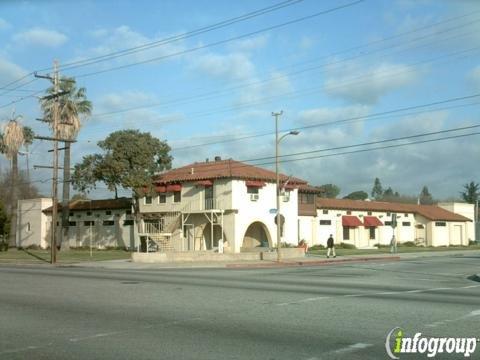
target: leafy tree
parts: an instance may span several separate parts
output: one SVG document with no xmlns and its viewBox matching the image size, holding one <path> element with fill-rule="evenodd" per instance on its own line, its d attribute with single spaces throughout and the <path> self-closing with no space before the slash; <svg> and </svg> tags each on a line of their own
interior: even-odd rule
<svg viewBox="0 0 480 360">
<path fill-rule="evenodd" d="M 320 197 L 325 198 L 335 198 L 339 195 L 340 191 L 340 189 L 337 185 L 331 184 L 324 184 L 316 187 L 322 191 L 320 195 Z"/>
<path fill-rule="evenodd" d="M 378 200 L 382 199 L 383 193 L 383 189 L 380 181 L 379 178 L 375 178 L 373 187 L 371 193 L 372 198 L 376 199 L 374 200 Z"/>
<path fill-rule="evenodd" d="M 394 193 L 393 189 L 390 187 L 388 188 L 384 191 L 383 195 L 384 199 L 386 197 L 393 197 L 395 196 Z"/>
<path fill-rule="evenodd" d="M 461 194 L 464 201 L 471 204 L 475 204 L 479 197 L 480 193 L 480 184 L 476 183 L 473 181 L 469 182 L 471 183 L 467 183 L 463 186 L 464 190 Z"/>
<path fill-rule="evenodd" d="M 76 88 L 76 82 L 74 78 L 62 77 L 59 82 L 59 87 L 60 91 L 66 93 L 58 97 L 59 113 L 59 122 L 57 128 L 57 133 L 53 135 L 63 139 L 74 140 L 77 136 L 84 120 L 91 115 L 92 107 L 92 103 L 87 99 L 85 87 Z M 68 235 L 68 213 L 67 209 L 70 196 L 71 142 L 64 142 L 63 190 L 62 195 L 62 204 L 63 202 L 62 211 L 62 236 L 61 240 Z M 44 98 L 40 101 L 42 110 L 44 114 L 44 118 L 53 130 L 54 122 L 54 118 L 55 98 Z M 46 90 L 47 95 L 51 95 L 55 93 L 55 88 L 52 86 Z"/>
<path fill-rule="evenodd" d="M 364 200 L 368 198 L 368 193 L 367 193 L 364 191 L 357 191 L 353 192 L 344 197 L 343 199 L 360 200 Z"/>
<path fill-rule="evenodd" d="M 149 133 L 142 133 L 137 130 L 122 130 L 111 133 L 105 140 L 98 142 L 98 146 L 104 151 L 100 154 L 96 154 L 85 156 L 82 162 L 75 165 L 74 172 L 72 178 L 74 189 L 85 193 L 94 188 L 97 182 L 102 182 L 107 185 L 108 189 L 115 192 L 117 198 L 117 188 L 133 189 L 137 201 L 139 197 L 139 190 L 146 186 L 151 186 L 152 175 L 171 167 L 172 158 L 169 154 L 170 148 L 167 143 L 154 137 Z M 135 212 L 138 217 L 138 201 L 136 202 Z"/>
<path fill-rule="evenodd" d="M 432 205 L 434 202 L 433 198 L 429 191 L 427 186 L 423 186 L 422 190 L 419 197 L 420 204 L 425 205 Z"/>
<path fill-rule="evenodd" d="M 21 116 L 14 116 L 14 113 L 5 127 L 3 136 L 1 149 L 4 154 L 11 162 L 11 172 L 10 195 L 12 198 L 10 204 L 9 210 L 11 224 L 9 238 L 9 242 L 10 246 L 15 246 L 16 240 L 17 205 L 19 191 L 18 188 L 18 153 L 21 147 L 32 143 L 33 137 L 33 132 L 30 128 L 22 126 L 20 122 Z"/>
<path fill-rule="evenodd" d="M 71 201 L 82 200 L 89 200 L 88 196 L 86 194 L 82 193 L 77 193 L 72 196 Z"/>
</svg>

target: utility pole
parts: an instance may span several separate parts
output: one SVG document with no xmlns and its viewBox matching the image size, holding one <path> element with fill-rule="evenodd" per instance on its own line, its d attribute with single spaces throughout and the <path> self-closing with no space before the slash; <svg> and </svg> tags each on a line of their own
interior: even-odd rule
<svg viewBox="0 0 480 360">
<path fill-rule="evenodd" d="M 272 114 L 275 118 L 275 162 L 276 184 L 276 210 L 277 208 L 276 216 L 276 226 L 277 256 L 277 261 L 281 262 L 281 226 L 280 203 L 280 192 L 279 169 L 279 148 L 278 125 L 278 118 L 283 114 L 283 110 L 279 112 L 272 112 Z"/>
<path fill-rule="evenodd" d="M 51 239 L 51 264 L 55 264 L 57 252 L 56 244 L 58 207 L 58 191 L 57 187 L 58 177 L 58 135 L 59 113 L 59 97 L 63 95 L 59 90 L 59 78 L 58 61 L 54 59 L 53 68 L 54 70 L 53 77 L 49 76 L 44 76 L 35 74 L 35 77 L 47 79 L 53 82 L 54 90 L 54 94 L 44 97 L 45 98 L 54 99 L 53 116 L 53 138 L 48 138 L 39 136 L 34 138 L 41 139 L 45 139 L 53 141 L 53 164 L 52 193 L 52 216 Z"/>
</svg>

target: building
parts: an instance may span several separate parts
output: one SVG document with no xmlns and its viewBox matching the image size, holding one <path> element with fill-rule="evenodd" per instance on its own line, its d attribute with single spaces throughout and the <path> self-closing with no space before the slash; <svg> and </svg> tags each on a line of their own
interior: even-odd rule
<svg viewBox="0 0 480 360">
<path fill-rule="evenodd" d="M 353 245 L 359 248 L 367 248 L 379 245 L 388 245 L 394 234 L 399 243 L 413 242 L 419 245 L 435 246 L 468 245 L 470 240 L 475 238 L 473 227 L 473 205 L 460 203 L 444 203 L 437 205 L 422 205 L 339 199 L 326 199 L 318 198 L 316 202 L 316 212 L 315 217 L 301 212 L 299 216 L 299 236 L 310 245 L 326 245 L 326 240 L 332 233 L 337 243 L 342 242 Z M 392 227 L 392 222 L 396 222 L 396 228 Z"/>
<path fill-rule="evenodd" d="M 68 240 L 63 242 L 62 246 L 77 247 L 91 247 L 98 248 L 119 247 L 133 250 L 135 246 L 135 228 L 132 213 L 132 200 L 127 198 L 118 199 L 90 200 L 77 200 L 69 203 L 69 217 Z M 51 239 L 51 224 L 52 202 L 50 198 L 20 200 L 18 208 L 18 220 L 17 247 L 37 246 L 43 248 L 49 247 Z M 60 215 L 61 205 L 59 205 L 59 217 L 57 222 L 58 240 L 60 232 Z"/>
<path fill-rule="evenodd" d="M 276 247 L 276 173 L 271 171 L 232 160 L 221 160 L 218 156 L 215 161 L 196 163 L 165 172 L 156 177 L 151 188 L 144 189 L 144 195 L 139 200 L 142 235 L 157 243 L 161 250 L 192 251 L 199 250 L 211 250 L 236 253 L 261 247 Z M 299 201 L 304 209 L 314 214 L 317 189 L 308 186 L 305 180 L 280 174 L 280 180 L 282 189 L 281 204 L 281 241 L 294 245 L 298 243 L 298 215 Z"/>
</svg>

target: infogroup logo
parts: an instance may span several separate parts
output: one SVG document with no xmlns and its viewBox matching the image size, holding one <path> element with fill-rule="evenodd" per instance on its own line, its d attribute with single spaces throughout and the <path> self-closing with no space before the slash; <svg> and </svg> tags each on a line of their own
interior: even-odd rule
<svg viewBox="0 0 480 360">
<path fill-rule="evenodd" d="M 391 359 L 400 359 L 400 354 L 425 354 L 428 358 L 432 358 L 439 354 L 455 354 L 457 359 L 459 354 L 461 354 L 466 358 L 470 357 L 475 352 L 477 344 L 480 340 L 474 337 L 470 338 L 436 337 L 422 337 L 422 333 L 416 333 L 413 337 L 406 337 L 405 332 L 402 328 L 396 327 L 389 332 L 386 338 L 385 347 L 387 353 Z"/>
</svg>

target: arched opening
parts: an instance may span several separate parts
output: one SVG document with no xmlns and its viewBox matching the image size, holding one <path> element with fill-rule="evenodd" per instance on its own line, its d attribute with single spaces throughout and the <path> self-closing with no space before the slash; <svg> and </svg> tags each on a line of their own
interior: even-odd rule
<svg viewBox="0 0 480 360">
<path fill-rule="evenodd" d="M 266 226 L 262 223 L 257 221 L 249 225 L 245 233 L 242 244 L 242 249 L 247 249 L 259 247 L 271 247 L 272 245 L 270 234 Z"/>
</svg>

